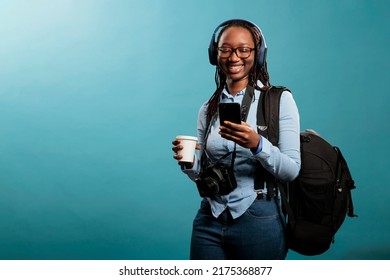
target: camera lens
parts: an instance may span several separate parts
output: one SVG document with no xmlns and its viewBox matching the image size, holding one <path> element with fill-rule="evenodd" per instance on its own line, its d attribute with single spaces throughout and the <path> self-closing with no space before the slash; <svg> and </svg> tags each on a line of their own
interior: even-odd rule
<svg viewBox="0 0 390 280">
<path fill-rule="evenodd" d="M 210 193 L 214 193 L 215 194 L 219 193 L 219 185 L 217 180 L 212 177 L 205 177 L 203 181 L 204 185 L 208 190 Z"/>
</svg>

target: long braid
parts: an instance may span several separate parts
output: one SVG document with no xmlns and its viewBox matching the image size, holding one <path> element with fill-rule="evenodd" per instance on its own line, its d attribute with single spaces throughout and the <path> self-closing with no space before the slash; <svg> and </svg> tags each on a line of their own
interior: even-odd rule
<svg viewBox="0 0 390 280">
<path fill-rule="evenodd" d="M 222 92 L 226 85 L 226 78 L 225 74 L 221 71 L 219 67 L 217 65 L 215 75 L 215 82 L 217 86 L 217 87 L 214 93 L 211 97 L 208 102 L 207 115 L 207 124 L 208 122 L 209 124 L 213 117 L 217 112 L 218 105 Z"/>
</svg>

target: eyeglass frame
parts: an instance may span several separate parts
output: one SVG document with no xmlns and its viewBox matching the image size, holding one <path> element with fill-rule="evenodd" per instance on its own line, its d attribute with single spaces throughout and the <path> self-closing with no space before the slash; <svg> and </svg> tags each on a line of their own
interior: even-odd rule
<svg viewBox="0 0 390 280">
<path fill-rule="evenodd" d="M 219 57 L 224 58 L 228 58 L 232 55 L 233 51 L 236 55 L 238 57 L 241 59 L 245 59 L 249 57 L 251 55 L 252 51 L 256 50 L 256 48 L 242 47 L 235 48 L 227 47 L 217 47 L 217 52 Z M 248 56 L 244 57 L 239 56 L 237 52 L 238 49 L 249 49 L 249 53 Z M 220 55 L 221 49 L 230 49 L 229 55 L 225 57 L 223 56 L 221 57 Z"/>
</svg>

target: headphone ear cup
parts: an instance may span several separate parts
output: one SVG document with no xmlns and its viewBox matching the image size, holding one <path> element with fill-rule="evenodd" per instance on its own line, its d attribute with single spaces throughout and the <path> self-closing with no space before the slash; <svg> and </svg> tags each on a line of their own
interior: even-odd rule
<svg viewBox="0 0 390 280">
<path fill-rule="evenodd" d="M 262 43 L 258 50 L 259 56 L 258 54 L 258 59 L 257 63 L 260 70 L 264 65 L 266 58 L 267 49 L 265 45 L 265 41 L 263 36 L 261 36 Z"/>
<path fill-rule="evenodd" d="M 211 40 L 210 44 L 208 48 L 209 60 L 210 64 L 215 65 L 217 65 L 217 51 L 215 47 L 214 41 L 214 37 L 216 36 L 213 36 Z"/>
</svg>

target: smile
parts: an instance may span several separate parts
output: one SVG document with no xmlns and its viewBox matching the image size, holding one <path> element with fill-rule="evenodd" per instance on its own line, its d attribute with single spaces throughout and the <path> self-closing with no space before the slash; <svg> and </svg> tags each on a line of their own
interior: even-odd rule
<svg viewBox="0 0 390 280">
<path fill-rule="evenodd" d="M 229 72 L 233 74 L 235 73 L 239 73 L 244 66 L 245 65 L 241 64 L 239 65 L 229 65 L 228 68 Z"/>
</svg>

